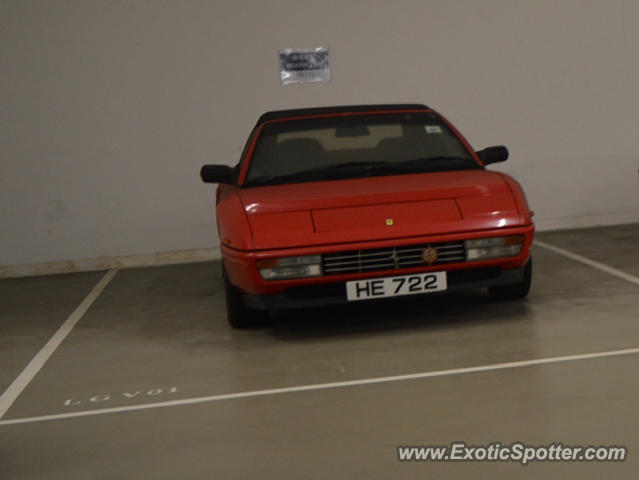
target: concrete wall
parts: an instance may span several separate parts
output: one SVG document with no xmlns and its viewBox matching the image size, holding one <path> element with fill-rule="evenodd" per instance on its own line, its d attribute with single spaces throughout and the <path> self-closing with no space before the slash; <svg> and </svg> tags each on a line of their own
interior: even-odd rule
<svg viewBox="0 0 639 480">
<path fill-rule="evenodd" d="M 514 174 L 525 187 L 541 228 L 639 221 L 639 146 L 636 132 L 639 119 L 638 2 L 627 1 L 397 0 L 160 1 L 4 0 L 0 5 L 0 266 L 214 247 L 217 243 L 211 207 L 213 188 L 199 182 L 198 171 L 202 163 L 235 163 L 249 130 L 263 111 L 281 108 L 376 102 L 423 102 L 441 111 L 460 128 L 476 148 L 503 142 L 511 150 L 510 162 L 494 167 Z M 334 77 L 331 84 L 280 86 L 278 77 L 277 48 L 329 46 Z"/>
</svg>

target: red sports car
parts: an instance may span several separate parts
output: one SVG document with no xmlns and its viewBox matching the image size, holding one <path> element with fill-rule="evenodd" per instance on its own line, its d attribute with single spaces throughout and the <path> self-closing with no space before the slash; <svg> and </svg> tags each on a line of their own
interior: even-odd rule
<svg viewBox="0 0 639 480">
<path fill-rule="evenodd" d="M 254 323 L 271 310 L 360 301 L 465 288 L 487 287 L 490 296 L 501 299 L 524 298 L 530 290 L 532 265 L 531 252 L 534 227 L 522 187 L 507 174 L 486 170 L 485 165 L 506 160 L 509 154 L 505 147 L 490 147 L 477 152 L 442 115 L 423 105 L 402 104 L 329 107 L 268 112 L 260 117 L 236 166 L 203 165 L 200 176 L 204 182 L 217 183 L 216 206 L 229 322 L 236 328 Z"/>
</svg>

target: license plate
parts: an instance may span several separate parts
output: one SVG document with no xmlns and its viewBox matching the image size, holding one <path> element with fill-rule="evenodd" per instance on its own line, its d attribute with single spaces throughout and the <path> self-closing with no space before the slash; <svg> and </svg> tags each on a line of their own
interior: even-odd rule
<svg viewBox="0 0 639 480">
<path fill-rule="evenodd" d="M 446 272 L 430 272 L 427 273 L 408 275 L 352 281 L 346 282 L 347 296 L 347 300 L 352 301 L 365 300 L 369 299 L 428 293 L 447 290 L 447 283 Z"/>
</svg>

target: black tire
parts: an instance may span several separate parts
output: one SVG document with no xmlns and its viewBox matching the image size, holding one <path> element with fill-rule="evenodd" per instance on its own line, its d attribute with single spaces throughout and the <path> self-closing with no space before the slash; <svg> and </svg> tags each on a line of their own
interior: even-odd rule
<svg viewBox="0 0 639 480">
<path fill-rule="evenodd" d="M 268 312 L 249 308 L 244 304 L 240 291 L 232 285 L 225 271 L 223 271 L 223 275 L 227 310 L 227 318 L 231 326 L 238 329 L 253 327 L 264 324 L 268 319 Z"/>
<path fill-rule="evenodd" d="M 531 288 L 532 270 L 532 257 L 524 267 L 524 277 L 522 282 L 508 285 L 488 287 L 488 292 L 491 298 L 495 300 L 513 300 L 525 298 L 528 294 Z"/>
</svg>

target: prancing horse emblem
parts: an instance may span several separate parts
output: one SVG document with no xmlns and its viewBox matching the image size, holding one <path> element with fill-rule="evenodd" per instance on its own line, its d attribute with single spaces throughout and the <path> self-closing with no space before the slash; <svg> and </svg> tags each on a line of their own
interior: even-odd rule
<svg viewBox="0 0 639 480">
<path fill-rule="evenodd" d="M 422 251 L 422 257 L 423 261 L 429 265 L 431 265 L 436 262 L 436 261 L 438 257 L 438 253 L 436 249 L 430 246 L 429 246 Z"/>
<path fill-rule="evenodd" d="M 388 218 L 385 220 L 386 226 L 390 226 L 389 227 L 394 225 L 394 219 L 392 218 Z"/>
</svg>

